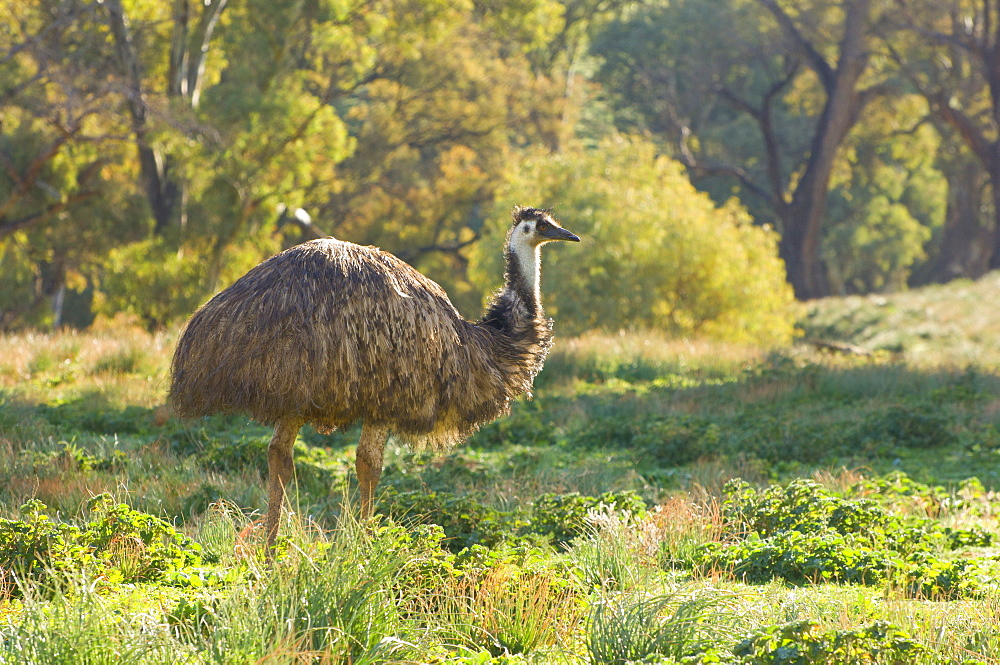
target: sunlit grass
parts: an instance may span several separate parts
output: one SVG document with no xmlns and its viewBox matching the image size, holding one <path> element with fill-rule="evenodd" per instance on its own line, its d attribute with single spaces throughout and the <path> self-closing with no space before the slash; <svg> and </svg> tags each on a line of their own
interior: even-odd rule
<svg viewBox="0 0 1000 665">
<path fill-rule="evenodd" d="M 0 517 L 13 518 L 20 503 L 39 498 L 58 520 L 77 520 L 89 498 L 101 492 L 179 526 L 216 558 L 219 570 L 238 571 L 238 583 L 196 589 L 154 584 L 124 589 L 84 579 L 65 596 L 3 594 L 0 581 L 0 662 L 349 662 L 488 662 L 494 655 L 522 652 L 526 662 L 610 662 L 616 654 L 671 653 L 668 643 L 695 645 L 710 627 L 721 644 L 763 627 L 810 618 L 824 629 L 848 630 L 885 618 L 905 628 L 941 662 L 1000 658 L 1000 602 L 990 595 L 946 602 L 920 599 L 890 586 L 744 584 L 722 570 L 692 566 L 699 547 L 723 538 L 722 486 L 735 476 L 759 485 L 807 476 L 838 492 L 899 469 L 924 482 L 945 484 L 948 498 L 904 497 L 890 507 L 897 514 L 936 520 L 947 527 L 997 532 L 1000 504 L 1000 325 L 984 303 L 1000 281 L 888 297 L 815 303 L 805 336 L 840 338 L 876 351 L 871 357 L 828 353 L 808 344 L 768 350 L 634 333 L 558 338 L 531 400 L 518 400 L 510 414 L 452 452 L 413 454 L 390 442 L 382 488 L 466 497 L 500 511 L 524 510 L 545 493 L 597 496 L 606 491 L 634 490 L 649 503 L 644 516 L 603 509 L 589 514 L 586 534 L 565 546 L 532 547 L 530 538 L 461 556 L 383 516 L 374 530 L 357 525 L 353 464 L 355 431 L 324 436 L 305 428 L 296 447 L 296 473 L 275 570 L 264 566 L 259 519 L 267 505 L 263 485 L 268 429 L 234 416 L 180 423 L 166 405 L 169 359 L 177 331 L 150 334 L 126 325 L 92 331 L 0 336 Z M 963 551 L 965 557 L 996 557 L 996 545 Z M 957 482 L 976 474 L 984 489 L 958 489 Z"/>
<path fill-rule="evenodd" d="M 176 331 L 168 331 L 151 334 L 138 327 L 120 324 L 86 332 L 70 330 L 47 334 L 34 332 L 0 335 L 0 390 L 7 390 L 22 398 L 49 402 L 74 396 L 89 390 L 97 390 L 109 400 L 117 404 L 153 406 L 163 403 L 167 385 L 167 371 Z"/>
<path fill-rule="evenodd" d="M 899 356 L 909 364 L 923 367 L 964 366 L 971 364 L 984 368 L 1000 369 L 1000 349 L 996 342 L 1000 337 L 1000 313 L 994 305 L 1000 285 L 1000 272 L 993 272 L 976 281 L 960 280 L 892 294 L 831 298 L 805 303 L 801 322 L 807 339 L 821 339 L 847 341 L 873 351 L 881 350 L 888 354 Z"/>
</svg>

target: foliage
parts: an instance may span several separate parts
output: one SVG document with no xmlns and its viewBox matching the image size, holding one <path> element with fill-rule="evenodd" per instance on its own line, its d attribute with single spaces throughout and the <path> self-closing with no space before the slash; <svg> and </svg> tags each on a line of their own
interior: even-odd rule
<svg viewBox="0 0 1000 665">
<path fill-rule="evenodd" d="M 595 31 L 593 50 L 601 59 L 595 78 L 605 86 L 619 128 L 635 133 L 648 132 L 689 167 L 694 183 L 721 203 L 735 193 L 759 223 L 772 223 L 782 235 L 782 255 L 798 295 L 811 298 L 840 293 L 903 288 L 913 267 L 924 259 L 928 242 L 944 222 L 947 186 L 938 162 L 939 131 L 923 124 L 929 102 L 898 82 L 899 70 L 885 58 L 851 59 L 845 51 L 869 52 L 883 46 L 907 63 L 913 54 L 904 30 L 888 35 L 878 27 L 882 21 L 893 22 L 883 5 L 865 2 L 844 8 L 826 1 L 799 3 L 740 0 L 683 0 L 646 3 L 605 23 Z M 818 284 L 803 289 L 801 272 L 816 264 Z"/>
<path fill-rule="evenodd" d="M 581 496 L 577 494 L 556 495 L 551 493 L 542 495 L 532 502 L 531 513 L 531 530 L 536 533 L 545 534 L 550 537 L 555 544 L 565 544 L 582 535 L 592 531 L 593 527 L 587 518 L 597 511 L 611 511 L 638 519 L 646 514 L 647 507 L 645 501 L 634 492 L 607 492 L 597 497 Z"/>
<path fill-rule="evenodd" d="M 588 513 L 603 508 L 619 510 L 638 517 L 645 513 L 646 503 L 633 492 L 609 492 L 597 497 L 581 496 L 576 493 L 563 495 L 547 494 L 540 496 L 526 509 L 501 510 L 486 505 L 469 496 L 458 496 L 452 493 L 423 490 L 398 490 L 392 486 L 380 497 L 379 510 L 398 520 L 439 524 L 448 538 L 447 546 L 455 552 L 479 545 L 494 547 L 507 542 L 540 539 L 562 546 L 590 530 L 587 521 Z"/>
<path fill-rule="evenodd" d="M 737 657 L 727 662 L 749 665 L 809 664 L 846 665 L 862 662 L 876 664 L 893 665 L 897 663 L 914 662 L 925 655 L 926 650 L 903 630 L 889 623 L 880 621 L 865 627 L 851 630 L 821 630 L 817 622 L 806 620 L 764 629 L 738 643 L 731 652 Z M 714 662 L 708 659 L 697 662 Z"/>
<path fill-rule="evenodd" d="M 905 139 L 885 140 L 899 123 L 901 115 L 911 117 L 914 125 L 925 111 L 925 105 L 919 98 L 901 97 L 873 103 L 867 121 L 849 138 L 845 148 L 844 165 L 836 172 L 832 186 L 822 253 L 827 264 L 832 293 L 892 292 L 905 289 L 912 272 L 928 258 L 926 253 L 933 235 L 940 232 L 946 213 L 947 193 L 946 182 L 934 163 L 941 139 L 930 127 L 922 126 Z"/>
<path fill-rule="evenodd" d="M 2 6 L 18 25 L 0 36 L 0 84 L 5 122 L 0 219 L 0 327 L 90 322 L 90 297 L 98 314 L 133 313 L 152 329 L 183 316 L 211 293 L 281 246 L 303 240 L 273 211 L 303 207 L 313 213 L 317 228 L 357 242 L 377 242 L 446 282 L 461 302 L 468 291 L 462 249 L 478 237 L 482 208 L 491 206 L 517 144 L 558 141 L 565 106 L 547 71 L 533 69 L 528 55 L 545 51 L 565 27 L 562 4 L 550 1 L 507 4 L 382 1 L 316 2 L 292 7 L 265 2 L 91 3 L 46 1 L 29 6 L 7 1 Z"/>
<path fill-rule="evenodd" d="M 320 0 L 299 4 L 203 2 L 1 1 L 10 25 L 0 36 L 0 102 L 5 128 L 0 144 L 0 329 L 88 326 L 98 318 L 129 312 L 152 330 L 182 318 L 207 297 L 280 248 L 325 233 L 391 250 L 444 285 L 462 312 L 471 316 L 500 276 L 498 242 L 511 204 L 556 205 L 568 224 L 593 243 L 581 270 L 578 252 L 551 259 L 550 303 L 566 330 L 644 328 L 778 344 L 790 338 L 784 270 L 797 275 L 801 256 L 812 257 L 825 278 L 815 293 L 895 291 L 913 280 L 984 274 L 993 251 L 987 171 L 993 169 L 987 64 L 991 51 L 942 58 L 956 25 L 978 29 L 983 18 L 967 2 L 905 3 L 905 11 L 891 12 L 878 3 L 789 2 L 784 0 L 573 1 Z M 301 207 L 313 214 L 313 230 L 297 231 L 283 212 Z M 812 214 L 823 219 L 803 243 L 790 230 Z M 852 60 L 839 54 L 844 41 L 878 57 Z M 830 118 L 848 120 L 840 131 L 821 131 Z M 861 14 L 857 30 L 844 30 L 845 16 Z M 826 112 L 830 100 L 843 102 L 844 113 Z M 714 207 L 687 182 L 711 195 Z"/>
<path fill-rule="evenodd" d="M 126 313 L 136 316 L 148 330 L 154 330 L 194 310 L 204 298 L 203 269 L 201 262 L 182 257 L 162 239 L 156 238 L 113 249 L 107 256 L 101 269 L 99 294 L 94 308 L 96 313 L 111 317 L 118 313 Z"/>
<path fill-rule="evenodd" d="M 637 418 L 631 417 L 604 418 L 591 422 L 585 430 L 579 433 L 575 440 L 578 445 L 605 448 L 620 448 L 632 450 L 636 456 L 646 458 L 665 465 L 683 465 L 719 452 L 722 445 L 718 423 L 708 418 L 682 415 Z"/>
<path fill-rule="evenodd" d="M 205 559 L 201 546 L 163 520 L 113 501 L 109 495 L 103 494 L 91 499 L 90 506 L 92 520 L 82 527 L 56 521 L 49 516 L 45 505 L 35 499 L 21 507 L 22 520 L 0 519 L 0 567 L 12 572 L 21 585 L 43 581 L 63 584 L 67 575 L 85 574 L 102 576 L 107 582 L 126 583 L 163 579 L 182 569 L 201 564 Z"/>
<path fill-rule="evenodd" d="M 718 207 L 689 184 L 676 161 L 657 155 L 654 144 L 638 139 L 620 138 L 603 142 L 599 148 L 572 147 L 557 155 L 533 153 L 506 187 L 541 206 L 551 202 L 568 227 L 587 241 L 587 259 L 582 265 L 575 248 L 545 256 L 543 286 L 550 308 L 563 330 L 571 334 L 590 329 L 648 328 L 674 335 L 694 335 L 767 345 L 787 343 L 792 335 L 791 292 L 784 283 L 782 267 L 776 253 L 775 236 L 769 230 L 753 225 L 743 209 L 734 202 Z M 471 274 L 482 292 L 495 285 L 501 255 L 494 250 L 508 229 L 507 205 L 495 207 L 483 241 L 473 250 Z"/>
<path fill-rule="evenodd" d="M 498 545 L 520 531 L 524 523 L 522 519 L 516 512 L 499 510 L 485 505 L 470 497 L 463 497 L 448 493 L 417 491 L 400 492 L 392 489 L 382 495 L 378 510 L 385 510 L 389 516 L 402 520 L 419 520 L 442 525 L 448 540 L 448 546 L 455 552 L 477 544 L 492 546 Z"/>
<path fill-rule="evenodd" d="M 995 554 L 999 433 L 994 352 L 983 352 L 978 363 L 909 363 L 884 353 L 866 358 L 828 354 L 803 346 L 778 353 L 646 334 L 598 335 L 558 340 L 532 401 L 516 401 L 512 414 L 452 451 L 410 453 L 389 440 L 380 515 L 371 524 L 357 524 L 351 471 L 358 430 L 325 436 L 305 427 L 295 447 L 296 471 L 278 559 L 269 569 L 262 562 L 263 477 L 268 429 L 232 415 L 179 423 L 162 407 L 162 376 L 175 334 L 130 327 L 97 333 L 19 334 L 0 338 L 0 501 L 10 522 L 36 529 L 38 538 L 3 538 L 24 561 L 37 554 L 34 576 L 0 570 L 0 662 L 309 662 L 545 663 L 593 660 L 587 644 L 608 658 L 639 658 L 646 663 L 777 662 L 790 658 L 836 659 L 835 650 L 888 659 L 898 636 L 922 647 L 896 659 L 902 662 L 987 662 L 1000 651 Z M 138 579 L 148 560 L 135 554 L 146 530 L 157 528 L 156 515 L 204 549 L 190 548 L 189 565 Z M 925 291 L 931 308 L 965 299 L 965 308 L 983 309 L 972 284 L 965 291 Z M 129 509 L 114 501 L 76 516 L 94 492 L 127 492 Z M 675 622 L 678 634 L 652 644 L 688 599 L 712 606 L 688 606 L 691 625 Z M 33 497 L 47 506 L 48 523 L 12 509 Z M 65 572 L 52 565 L 60 539 L 83 554 L 65 556 Z M 739 564 L 767 583 L 727 574 Z M 672 596 L 658 614 L 644 602 Z M 734 475 L 752 482 L 721 490 Z M 185 549 L 183 541 L 164 535 L 161 542 Z M 424 514 L 406 514 L 407 503 L 421 506 Z"/>
<path fill-rule="evenodd" d="M 243 585 L 209 607 L 188 604 L 172 609 L 178 639 L 203 653 L 210 662 L 230 662 L 234 660 L 265 660 L 278 654 L 307 653 L 327 661 L 365 663 L 380 662 L 412 653 L 413 646 L 400 637 L 400 606 L 396 604 L 397 593 L 405 598 L 418 590 L 396 585 L 404 565 L 410 562 L 409 545 L 399 539 L 399 529 L 385 529 L 366 535 L 359 524 L 344 523 L 339 528 L 306 544 L 300 541 L 255 585 Z"/>
<path fill-rule="evenodd" d="M 817 483 L 799 479 L 784 487 L 772 486 L 760 492 L 738 479 L 726 484 L 726 500 L 723 505 L 730 541 L 702 546 L 699 558 L 702 566 L 716 566 L 749 582 L 762 582 L 777 578 L 796 584 L 831 582 L 873 585 L 888 581 L 904 587 L 910 595 L 925 597 L 964 597 L 981 593 L 992 569 L 989 563 L 943 557 L 950 551 L 969 545 L 989 546 L 993 535 L 979 529 L 955 530 L 927 518 L 902 518 L 891 514 L 870 499 L 849 499 L 837 495 Z"/>
<path fill-rule="evenodd" d="M 454 582 L 450 596 L 435 612 L 447 616 L 460 640 L 477 648 L 484 649 L 494 656 L 528 653 L 540 648 L 553 645 L 576 625 L 583 608 L 581 589 L 565 579 L 564 571 L 552 566 L 533 566 L 522 557 L 518 560 L 498 556 L 486 569 L 468 570 Z"/>
</svg>

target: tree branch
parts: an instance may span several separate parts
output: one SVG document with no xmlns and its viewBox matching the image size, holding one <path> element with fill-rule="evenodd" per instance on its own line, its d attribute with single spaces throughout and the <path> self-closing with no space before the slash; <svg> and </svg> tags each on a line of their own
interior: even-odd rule
<svg viewBox="0 0 1000 665">
<path fill-rule="evenodd" d="M 995 159 L 993 145 L 982 132 L 963 111 L 951 107 L 945 94 L 938 93 L 928 97 L 934 113 L 959 133 L 964 141 L 988 170 L 992 170 L 993 164 Z"/>
<path fill-rule="evenodd" d="M 805 55 L 811 67 L 819 77 L 825 89 L 830 90 L 835 84 L 835 71 L 825 59 L 801 32 L 783 9 L 779 6 L 775 0 L 758 0 L 756 1 L 772 13 L 785 33 L 792 39 Z"/>
<path fill-rule="evenodd" d="M 19 218 L 11 219 L 0 217 L 0 241 L 16 232 L 39 224 L 53 215 L 66 209 L 70 206 L 98 195 L 98 191 L 86 191 L 73 194 L 56 203 L 51 204 L 42 210 Z"/>
<path fill-rule="evenodd" d="M 786 205 L 782 199 L 776 197 L 765 188 L 756 183 L 745 170 L 739 167 L 724 165 L 712 165 L 708 166 L 695 163 L 696 164 L 684 164 L 693 174 L 696 178 L 718 176 L 722 175 L 736 178 L 746 189 L 766 202 L 776 210 L 780 210 Z"/>
</svg>

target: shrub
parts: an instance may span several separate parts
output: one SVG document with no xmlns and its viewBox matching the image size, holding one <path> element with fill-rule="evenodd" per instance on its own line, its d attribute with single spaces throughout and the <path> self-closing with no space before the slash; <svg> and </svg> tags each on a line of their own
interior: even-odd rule
<svg viewBox="0 0 1000 665">
<path fill-rule="evenodd" d="M 866 433 L 866 438 L 877 441 L 884 441 L 894 445 L 913 448 L 923 448 L 952 445 L 956 443 L 956 435 L 951 431 L 948 417 L 942 414 L 938 405 L 922 404 L 892 405 L 881 411 L 873 414 L 866 418 L 862 431 Z"/>
<path fill-rule="evenodd" d="M 642 517 L 646 512 L 646 505 L 642 498 L 633 492 L 608 492 L 596 497 L 584 496 L 574 493 L 559 495 L 549 493 L 541 496 L 532 503 L 530 528 L 531 532 L 547 536 L 556 544 L 564 544 L 593 529 L 587 520 L 588 514 L 595 510 L 610 509 L 626 513 L 636 518 Z"/>
<path fill-rule="evenodd" d="M 506 511 L 494 509 L 466 496 L 458 496 L 452 493 L 414 490 L 400 492 L 389 486 L 381 495 L 379 509 L 398 521 L 440 524 L 447 538 L 447 547 L 456 552 L 475 545 L 495 546 L 503 542 L 517 537 L 524 526 L 524 520 L 514 511 Z"/>
<path fill-rule="evenodd" d="M 204 262 L 196 258 L 181 258 L 176 250 L 160 237 L 116 247 L 110 251 L 102 264 L 103 270 L 94 303 L 94 313 L 110 317 L 123 312 L 137 316 L 148 330 L 159 328 L 172 321 L 189 315 L 204 300 Z"/>
<path fill-rule="evenodd" d="M 706 417 L 687 415 L 673 415 L 665 417 L 637 418 L 625 416 L 593 419 L 583 431 L 573 439 L 575 445 L 599 447 L 627 448 L 635 451 L 636 457 L 645 457 L 662 466 L 680 466 L 719 452 L 720 448 L 720 429 L 717 423 Z"/>
<path fill-rule="evenodd" d="M 527 509 L 500 510 L 481 503 L 469 496 L 460 496 L 452 493 L 421 490 L 400 491 L 390 486 L 381 494 L 379 510 L 399 521 L 441 525 L 446 536 L 448 548 L 455 552 L 478 545 L 493 547 L 505 543 L 546 541 L 563 545 L 588 531 L 587 518 L 588 512 L 602 508 L 612 508 L 638 516 L 645 514 L 646 508 L 644 501 L 633 492 L 609 492 L 597 497 L 583 496 L 576 493 L 562 495 L 548 494 L 542 496 Z"/>
<path fill-rule="evenodd" d="M 735 200 L 720 207 L 692 186 L 677 162 L 657 154 L 656 146 L 643 140 L 615 138 L 590 149 L 578 146 L 555 155 L 540 151 L 524 160 L 509 186 L 520 200 L 526 191 L 541 205 L 548 201 L 559 206 L 556 213 L 587 245 L 549 253 L 545 261 L 544 289 L 560 330 L 573 334 L 592 329 L 646 328 L 664 331 L 672 335 L 696 335 L 735 341 L 779 345 L 789 341 L 793 333 L 793 300 L 777 250 L 777 235 L 757 225 Z M 497 197 L 505 203 L 488 215 L 483 239 L 472 251 L 469 277 L 484 295 L 495 286 L 502 256 L 495 249 L 509 226 L 509 195 Z"/>
</svg>

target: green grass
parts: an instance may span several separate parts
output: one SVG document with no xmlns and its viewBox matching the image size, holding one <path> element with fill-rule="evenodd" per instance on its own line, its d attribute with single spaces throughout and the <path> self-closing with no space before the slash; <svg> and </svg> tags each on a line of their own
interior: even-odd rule
<svg viewBox="0 0 1000 665">
<path fill-rule="evenodd" d="M 305 427 L 295 447 L 296 480 L 274 570 L 263 565 L 261 524 L 268 430 L 237 416 L 178 422 L 164 403 L 173 332 L 151 336 L 130 328 L 0 339 L 0 663 L 223 663 L 280 662 L 583 663 L 1000 662 L 997 520 L 1000 508 L 1000 323 L 992 321 L 990 279 L 879 298 L 831 300 L 804 305 L 803 339 L 848 342 L 873 351 L 869 356 L 830 354 L 805 342 L 789 349 L 763 350 L 634 334 L 558 339 L 531 401 L 518 400 L 509 417 L 488 425 L 459 448 L 444 454 L 412 453 L 389 441 L 375 527 L 357 525 L 353 461 L 358 429 L 325 436 Z"/>
</svg>

